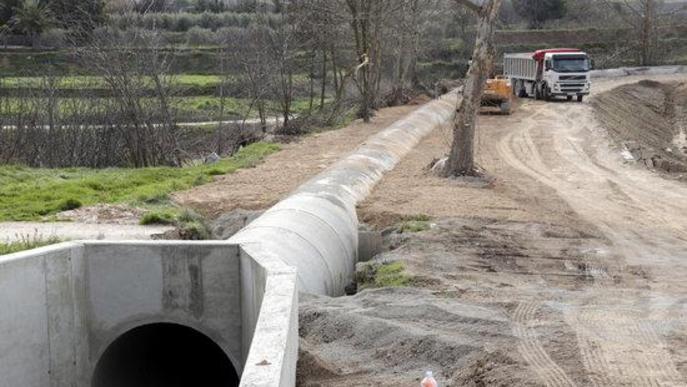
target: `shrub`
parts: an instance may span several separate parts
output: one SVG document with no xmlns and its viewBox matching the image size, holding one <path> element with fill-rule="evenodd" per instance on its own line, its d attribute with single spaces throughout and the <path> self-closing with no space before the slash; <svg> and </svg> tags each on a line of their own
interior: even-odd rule
<svg viewBox="0 0 687 387">
<path fill-rule="evenodd" d="M 41 47 L 54 48 L 65 48 L 67 41 L 67 31 L 63 29 L 54 28 L 46 31 L 40 34 L 35 43 L 36 44 Z"/>
<path fill-rule="evenodd" d="M 429 222 L 423 221 L 407 221 L 402 223 L 399 229 L 400 233 L 415 233 L 425 231 L 431 229 Z"/>
<path fill-rule="evenodd" d="M 216 39 L 216 35 L 209 29 L 194 26 L 186 32 L 186 37 L 187 45 L 196 46 L 210 45 L 214 43 Z"/>
<path fill-rule="evenodd" d="M 357 271 L 356 276 L 359 289 L 370 288 L 393 287 L 402 287 L 411 285 L 414 279 L 405 272 L 406 268 L 404 263 L 399 261 L 393 262 L 369 262 L 360 266 Z"/>
<path fill-rule="evenodd" d="M 186 14 L 180 14 L 177 18 L 177 19 L 174 30 L 178 32 L 185 32 L 189 30 L 193 25 L 193 22 L 190 16 Z"/>
<path fill-rule="evenodd" d="M 211 232 L 208 226 L 204 222 L 198 221 L 183 223 L 178 225 L 180 237 L 184 240 L 207 240 L 211 238 Z"/>
<path fill-rule="evenodd" d="M 167 211 L 153 211 L 145 214 L 140 221 L 140 225 L 155 225 L 153 224 L 162 225 L 167 225 L 175 223 L 175 216 L 173 212 Z"/>
<path fill-rule="evenodd" d="M 81 207 L 82 203 L 78 200 L 76 199 L 70 198 L 61 202 L 58 207 L 60 211 L 67 211 L 76 209 Z"/>
<path fill-rule="evenodd" d="M 428 230 L 432 227 L 429 222 L 431 218 L 427 215 L 423 214 L 411 216 L 403 218 L 404 221 L 400 224 L 399 232 L 404 233 L 414 233 Z"/>
</svg>

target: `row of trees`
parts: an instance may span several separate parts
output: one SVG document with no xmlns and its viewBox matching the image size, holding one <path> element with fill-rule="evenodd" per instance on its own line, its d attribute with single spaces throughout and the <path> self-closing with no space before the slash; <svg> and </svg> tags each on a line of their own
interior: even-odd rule
<svg viewBox="0 0 687 387">
<path fill-rule="evenodd" d="M 105 5 L 104 0 L 5 0 L 0 6 L 0 25 L 14 33 L 24 34 L 34 36 L 51 27 L 55 27 L 67 29 L 76 29 L 82 31 L 91 30 L 105 21 Z"/>
</svg>

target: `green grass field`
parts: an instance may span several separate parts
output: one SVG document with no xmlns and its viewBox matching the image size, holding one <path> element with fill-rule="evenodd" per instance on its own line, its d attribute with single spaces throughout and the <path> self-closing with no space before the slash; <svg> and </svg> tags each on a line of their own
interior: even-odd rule
<svg viewBox="0 0 687 387">
<path fill-rule="evenodd" d="M 164 206 L 168 201 L 170 193 L 210 182 L 213 176 L 232 173 L 239 169 L 254 166 L 267 156 L 279 150 L 279 146 L 275 144 L 255 143 L 244 148 L 235 155 L 214 165 L 202 165 L 179 168 L 160 167 L 156 168 L 130 169 L 113 168 L 100 170 L 81 168 L 55 169 L 37 169 L 19 166 L 0 166 L 0 221 L 23 221 L 40 220 L 63 210 L 100 203 L 130 203 L 138 205 Z"/>
<path fill-rule="evenodd" d="M 222 81 L 222 76 L 215 75 L 181 74 L 172 76 L 172 84 L 177 86 L 188 87 L 200 87 L 219 86 Z M 102 77 L 94 76 L 65 76 L 60 77 L 56 86 L 57 88 L 68 89 L 102 88 L 106 87 L 106 83 Z M 36 88 L 44 86 L 45 79 L 41 77 L 7 77 L 2 79 L 2 86 L 9 88 Z M 147 79 L 146 85 L 152 84 Z"/>
<path fill-rule="evenodd" d="M 218 75 L 190 74 L 177 74 L 171 76 L 171 84 L 180 87 L 196 87 L 200 88 L 215 87 L 219 86 L 224 80 L 223 76 Z M 55 86 L 57 89 L 77 89 L 100 88 L 108 87 L 105 81 L 102 77 L 97 76 L 77 75 L 59 77 Z M 0 86 L 8 88 L 39 88 L 44 86 L 46 79 L 42 77 L 5 77 L 0 79 Z M 294 75 L 294 82 L 304 84 L 308 81 L 307 76 L 300 74 Z M 238 81 L 240 79 L 234 76 L 230 76 L 225 81 L 230 83 Z M 148 87 L 152 87 L 153 83 L 147 78 L 144 84 Z"/>
<path fill-rule="evenodd" d="M 212 96 L 191 96 L 187 97 L 172 97 L 172 106 L 176 109 L 178 121 L 208 121 L 220 119 L 220 112 L 221 98 Z M 43 111 L 47 103 L 40 99 L 24 99 L 9 97 L 0 102 L 0 117 L 14 115 L 20 112 L 29 112 L 34 110 Z M 222 119 L 229 119 L 241 117 L 247 114 L 247 118 L 256 118 L 258 115 L 256 107 L 250 108 L 250 99 L 226 97 L 224 103 L 224 114 Z M 77 114 L 90 113 L 88 106 L 94 106 L 86 100 L 81 103 L 78 99 L 68 98 L 60 98 L 57 102 L 57 109 L 64 118 Z M 309 100 L 301 98 L 293 101 L 291 108 L 293 114 L 299 115 L 307 111 L 309 106 Z M 269 116 L 273 116 L 279 113 L 280 107 L 277 102 L 269 101 L 266 107 Z M 144 103 L 156 103 L 157 99 L 145 98 Z M 103 97 L 103 105 L 108 106 L 107 101 Z M 327 99 L 328 103 L 332 99 Z"/>
</svg>

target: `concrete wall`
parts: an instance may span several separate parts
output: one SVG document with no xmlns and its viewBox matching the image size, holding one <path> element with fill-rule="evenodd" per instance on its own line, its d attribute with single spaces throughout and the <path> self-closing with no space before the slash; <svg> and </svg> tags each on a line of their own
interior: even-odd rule
<svg viewBox="0 0 687 387">
<path fill-rule="evenodd" d="M 430 102 L 371 138 L 355 151 L 303 185 L 293 194 L 273 207 L 228 241 L 237 244 L 257 244 L 265 251 L 277 256 L 288 265 L 297 268 L 299 289 L 311 293 L 337 296 L 343 294 L 345 286 L 350 283 L 357 258 L 358 242 L 358 222 L 355 206 L 367 196 L 377 182 L 426 135 L 451 121 L 457 101 L 457 93 L 451 93 L 437 100 Z"/>
<path fill-rule="evenodd" d="M 89 386 L 97 361 L 110 344 L 124 333 L 138 326 L 163 322 L 181 324 L 205 334 L 225 351 L 240 375 L 249 355 L 262 360 L 269 359 L 270 366 L 246 366 L 249 375 L 259 375 L 255 383 L 241 383 L 246 386 L 270 385 L 293 385 L 295 381 L 295 358 L 297 354 L 297 295 L 294 271 L 276 259 L 254 262 L 243 249 L 227 242 L 126 242 L 86 242 L 63 244 L 0 257 L 0 387 Z M 257 341 L 268 353 L 249 349 L 255 331 L 264 335 Z M 274 380 L 276 384 L 262 384 L 260 380 Z M 271 378 L 262 378 L 269 374 L 276 374 Z"/>
<path fill-rule="evenodd" d="M 249 346 L 244 341 L 244 348 L 250 347 L 241 380 L 241 387 L 294 387 L 296 380 L 296 367 L 298 355 L 298 291 L 295 268 L 288 266 L 278 257 L 259 244 L 246 243 L 240 246 L 242 276 L 243 282 L 256 284 L 251 292 L 245 290 L 242 296 L 243 310 L 243 323 L 246 328 L 244 338 L 252 340 Z"/>
<path fill-rule="evenodd" d="M 67 385 L 77 379 L 77 373 L 74 364 L 78 357 L 77 351 L 81 346 L 73 302 L 75 287 L 69 278 L 73 261 L 79 261 L 82 254 L 82 246 L 75 244 L 63 244 L 27 252 L 0 257 L 0 387 Z"/>
</svg>

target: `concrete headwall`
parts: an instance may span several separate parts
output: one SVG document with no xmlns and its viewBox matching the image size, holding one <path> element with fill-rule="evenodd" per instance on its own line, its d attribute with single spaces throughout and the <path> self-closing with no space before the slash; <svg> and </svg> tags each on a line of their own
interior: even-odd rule
<svg viewBox="0 0 687 387">
<path fill-rule="evenodd" d="M 207 336 L 223 350 L 239 374 L 245 369 L 248 375 L 275 373 L 274 384 L 263 384 L 253 377 L 254 383 L 241 383 L 246 386 L 271 385 L 294 385 L 297 348 L 297 301 L 295 272 L 276 259 L 255 261 L 241 248 L 226 242 L 85 242 L 63 244 L 0 257 L 0 387 L 89 386 L 98 360 L 112 342 L 131 329 L 152 323 L 174 323 L 189 327 Z M 257 355 L 261 359 L 245 363 L 256 331 L 263 336 L 255 341 L 270 351 L 269 356 Z M 270 364 L 257 367 L 259 372 L 253 371 L 264 359 Z M 293 383 L 279 384 L 290 379 Z"/>
<path fill-rule="evenodd" d="M 280 258 L 286 264 L 297 268 L 299 289 L 306 292 L 336 296 L 343 294 L 345 286 L 350 283 L 357 258 L 358 240 L 358 223 L 355 206 L 366 197 L 385 172 L 390 170 L 425 136 L 437 128 L 450 122 L 455 110 L 458 93 L 451 93 L 437 100 L 430 102 L 371 138 L 355 151 L 301 186 L 296 192 L 270 209 L 240 232 L 230 239 L 231 243 L 259 245 L 262 250 Z"/>
</svg>

